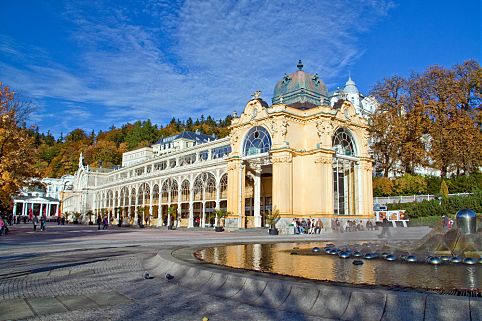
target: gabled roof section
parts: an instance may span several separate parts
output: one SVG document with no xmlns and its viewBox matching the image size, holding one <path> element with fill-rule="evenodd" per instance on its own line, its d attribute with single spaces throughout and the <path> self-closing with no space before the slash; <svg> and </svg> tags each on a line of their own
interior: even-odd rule
<svg viewBox="0 0 482 321">
<path fill-rule="evenodd" d="M 183 131 L 182 133 L 160 139 L 156 144 L 162 144 L 174 141 L 174 140 L 183 139 L 194 141 L 195 141 L 199 144 L 208 142 L 216 139 L 218 138 L 214 135 L 209 135 L 203 134 L 199 132 Z"/>
</svg>

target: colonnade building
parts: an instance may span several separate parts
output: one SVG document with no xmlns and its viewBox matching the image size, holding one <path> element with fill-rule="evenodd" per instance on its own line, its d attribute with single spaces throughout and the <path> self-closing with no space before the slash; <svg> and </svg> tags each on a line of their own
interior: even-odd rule
<svg viewBox="0 0 482 321">
<path fill-rule="evenodd" d="M 256 92 L 246 105 L 242 114 L 233 118 L 229 136 L 221 139 L 196 132 L 186 132 L 162 139 L 156 145 L 124 153 L 122 167 L 114 170 L 92 169 L 85 165 L 81 155 L 72 193 L 64 199 L 63 211 L 107 215 L 110 221 L 134 224 L 142 220 L 146 224 L 159 226 L 171 220 L 174 212 L 179 219 L 181 226 L 189 227 L 209 225 L 209 213 L 217 209 L 226 209 L 229 214 L 224 223 L 229 228 L 265 227 L 265 215 L 268 210 L 278 210 L 281 217 L 276 226 L 283 229 L 295 218 L 321 218 L 329 225 L 331 218 L 364 220 L 373 218 L 372 175 L 372 161 L 369 155 L 367 122 L 349 99 L 334 99 L 318 76 L 305 72 L 300 61 L 297 71 L 285 76 L 276 84 L 271 106 L 260 97 L 260 92 Z"/>
</svg>

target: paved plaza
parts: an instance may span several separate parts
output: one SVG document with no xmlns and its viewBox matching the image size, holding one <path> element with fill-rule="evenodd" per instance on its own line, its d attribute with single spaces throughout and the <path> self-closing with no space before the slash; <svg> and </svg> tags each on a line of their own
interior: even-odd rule
<svg viewBox="0 0 482 321">
<path fill-rule="evenodd" d="M 152 260 L 161 253 L 168 254 L 177 249 L 186 250 L 187 246 L 191 247 L 222 243 L 312 240 L 366 240 L 377 239 L 378 232 L 357 232 L 340 234 L 327 232 L 317 235 L 303 235 L 269 236 L 260 230 L 216 233 L 211 230 L 177 230 L 126 228 L 112 228 L 108 230 L 97 230 L 97 226 L 79 225 L 58 226 L 50 223 L 45 232 L 38 231 L 34 232 L 31 225 L 20 224 L 12 227 L 10 235 L 0 238 L 0 320 L 22 319 L 31 320 L 202 320 L 203 316 L 212 320 L 333 320 L 305 313 L 300 309 L 278 309 L 267 303 L 259 304 L 227 297 L 218 291 L 195 290 L 184 283 L 166 279 L 163 273 L 155 273 L 156 269 L 166 271 L 168 264 Z M 398 228 L 393 230 L 393 238 L 403 240 L 421 238 L 428 232 L 428 228 Z M 481 320 L 479 304 L 468 313 L 468 320 Z M 444 319 L 450 320 L 451 312 L 441 309 L 439 315 L 445 315 Z M 152 267 L 152 278 L 144 279 L 143 273 Z M 430 314 L 423 318 L 427 320 L 439 314 Z M 353 311 L 354 321 L 357 314 L 364 311 Z M 461 302 L 469 302 L 466 297 Z"/>
</svg>

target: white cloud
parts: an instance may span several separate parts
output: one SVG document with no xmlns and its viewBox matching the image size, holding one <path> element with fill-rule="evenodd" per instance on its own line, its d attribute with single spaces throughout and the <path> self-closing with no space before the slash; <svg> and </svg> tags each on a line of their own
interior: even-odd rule
<svg viewBox="0 0 482 321">
<path fill-rule="evenodd" d="M 324 81 L 329 83 L 362 55 L 358 37 L 386 13 L 391 4 L 383 1 L 232 1 L 214 0 L 210 1 L 187 1 L 173 4 L 169 1 L 149 1 L 135 10 L 96 4 L 95 15 L 80 4 L 70 4 L 64 15 L 67 20 L 76 24 L 71 36 L 81 50 L 74 56 L 81 68 L 55 63 L 45 53 L 48 48 L 38 48 L 28 57 L 20 54 L 21 45 L 1 40 L 0 53 L 19 52 L 18 64 L 0 61 L 0 76 L 36 99 L 56 99 L 70 111 L 59 115 L 65 126 L 64 132 L 74 128 L 73 123 L 91 120 L 101 128 L 127 121 L 150 118 L 155 122 L 163 122 L 171 117 L 182 118 L 199 116 L 198 109 L 217 118 L 222 117 L 234 110 L 241 110 L 253 91 L 260 88 L 266 101 L 270 101 L 274 85 L 284 72 L 294 72 L 297 60 L 302 58 L 308 72 L 317 72 Z M 101 110 L 93 114 L 84 108 L 73 109 L 71 103 L 86 103 L 97 106 Z M 138 21 L 140 16 L 144 18 L 142 26 Z"/>
</svg>

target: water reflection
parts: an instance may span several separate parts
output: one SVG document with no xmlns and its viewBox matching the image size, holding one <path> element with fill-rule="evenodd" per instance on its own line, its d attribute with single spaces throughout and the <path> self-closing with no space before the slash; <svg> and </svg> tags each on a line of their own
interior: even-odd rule
<svg viewBox="0 0 482 321">
<path fill-rule="evenodd" d="M 475 289 L 482 284 L 482 266 L 474 266 L 456 265 L 451 264 L 436 266 L 396 261 L 390 262 L 381 259 L 373 260 L 365 260 L 363 265 L 352 265 L 353 258 L 347 259 L 341 259 L 336 255 L 328 255 L 323 253 L 318 255 L 291 255 L 292 248 L 309 249 L 315 246 L 322 248 L 326 244 L 318 242 L 316 243 L 290 243 L 268 244 L 249 244 L 222 246 L 203 249 L 195 254 L 198 258 L 211 263 L 237 268 L 260 271 L 319 280 L 351 283 L 355 284 L 388 285 L 399 285 L 403 287 L 422 288 L 441 288 L 450 289 L 454 288 Z"/>
</svg>

